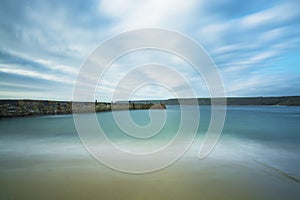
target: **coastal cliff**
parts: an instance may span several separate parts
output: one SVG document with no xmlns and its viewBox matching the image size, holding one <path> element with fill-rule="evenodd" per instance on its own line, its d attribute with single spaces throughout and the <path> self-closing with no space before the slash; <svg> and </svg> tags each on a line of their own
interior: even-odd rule
<svg viewBox="0 0 300 200">
<path fill-rule="evenodd" d="M 110 104 L 112 103 L 98 102 L 80 102 L 58 101 L 36 100 L 0 100 L 0 118 L 15 117 L 31 116 L 44 115 L 53 115 L 64 114 L 81 113 L 92 112 L 94 111 L 99 112 L 115 110 L 124 110 L 131 109 L 129 110 L 138 109 L 166 109 L 166 106 L 164 104 L 142 103 L 116 103 Z"/>
<path fill-rule="evenodd" d="M 226 103 L 227 105 L 240 106 L 300 106 L 300 96 L 280 96 L 276 97 L 227 97 L 226 99 Z M 198 100 L 198 105 L 211 105 L 211 99 L 209 98 L 181 98 L 179 99 L 155 100 L 151 100 L 151 103 L 163 103 L 167 105 L 180 105 L 178 104 L 187 105 L 194 105 Z M 137 103 L 142 102 L 144 101 L 135 101 Z"/>
</svg>

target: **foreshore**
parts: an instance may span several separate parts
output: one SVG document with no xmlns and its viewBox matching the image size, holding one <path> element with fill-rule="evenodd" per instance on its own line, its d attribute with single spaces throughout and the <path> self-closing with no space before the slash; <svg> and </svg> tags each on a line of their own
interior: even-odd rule
<svg viewBox="0 0 300 200">
<path fill-rule="evenodd" d="M 117 103 L 95 102 L 83 102 L 61 101 L 35 100 L 0 100 L 0 118 L 19 117 L 29 116 L 48 115 L 52 115 L 67 114 L 78 113 L 97 112 L 101 112 L 115 110 L 128 110 L 141 109 L 166 109 L 165 104 L 157 103 L 130 103 L 132 102 L 124 103 Z"/>
</svg>

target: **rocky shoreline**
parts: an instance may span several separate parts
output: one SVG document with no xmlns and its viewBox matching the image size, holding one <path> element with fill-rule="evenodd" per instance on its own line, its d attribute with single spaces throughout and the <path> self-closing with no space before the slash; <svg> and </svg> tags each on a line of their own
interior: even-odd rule
<svg viewBox="0 0 300 200">
<path fill-rule="evenodd" d="M 97 112 L 101 112 L 115 110 L 124 110 L 131 109 L 129 110 L 140 109 L 166 109 L 165 104 L 157 103 L 130 103 L 132 102 L 125 103 L 119 103 L 91 102 L 82 102 L 60 101 L 36 100 L 0 100 L 0 118 L 21 117 L 28 116 L 51 115 L 69 114 L 76 113 L 83 113 L 96 111 Z"/>
</svg>

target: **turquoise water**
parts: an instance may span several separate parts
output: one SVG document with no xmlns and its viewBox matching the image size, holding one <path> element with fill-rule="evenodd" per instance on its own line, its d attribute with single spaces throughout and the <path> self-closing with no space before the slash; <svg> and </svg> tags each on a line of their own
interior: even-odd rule
<svg viewBox="0 0 300 200">
<path fill-rule="evenodd" d="M 169 167 L 159 171 L 142 175 L 134 175 L 118 172 L 107 167 L 92 158 L 81 143 L 76 131 L 72 115 L 48 116 L 0 120 L 0 199 L 51 199 L 55 198 L 76 199 L 206 199 L 300 199 L 300 107 L 262 106 L 229 106 L 223 131 L 218 143 L 210 155 L 203 160 L 196 158 L 210 119 L 210 106 L 204 106 L 200 109 L 201 117 L 197 138 L 188 151 L 179 160 Z M 180 120 L 180 108 L 176 106 L 167 106 L 167 121 L 160 133 L 141 144 L 139 140 L 134 140 L 123 133 L 113 121 L 112 112 L 96 113 L 109 139 L 122 147 L 140 151 L 142 147 L 153 149 L 165 144 L 175 136 Z M 130 111 L 134 121 L 141 126 L 147 125 L 150 121 L 147 109 Z M 195 109 L 191 105 L 183 109 Z"/>
</svg>

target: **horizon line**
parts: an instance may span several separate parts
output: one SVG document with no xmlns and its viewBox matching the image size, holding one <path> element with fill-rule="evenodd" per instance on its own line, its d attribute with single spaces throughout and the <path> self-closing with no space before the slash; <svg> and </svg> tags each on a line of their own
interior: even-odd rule
<svg viewBox="0 0 300 200">
<path fill-rule="evenodd" d="M 124 100 L 120 100 L 114 101 L 113 102 L 132 101 L 162 101 L 176 99 L 213 99 L 210 97 L 180 97 L 178 98 L 172 98 L 154 99 L 138 99 Z M 21 100 L 26 101 L 52 101 L 69 102 L 74 100 L 64 100 L 46 99 L 28 98 L 0 98 L 0 101 Z M 224 97 L 227 99 L 232 98 L 271 98 L 290 97 L 300 97 L 300 95 L 279 95 L 277 96 L 228 96 Z M 95 101 L 100 102 L 111 103 L 112 101 L 100 101 L 97 99 L 95 99 Z M 225 98 L 223 97 L 212 97 L 215 98 Z M 90 102 L 88 101 L 80 101 L 83 102 Z"/>
</svg>

